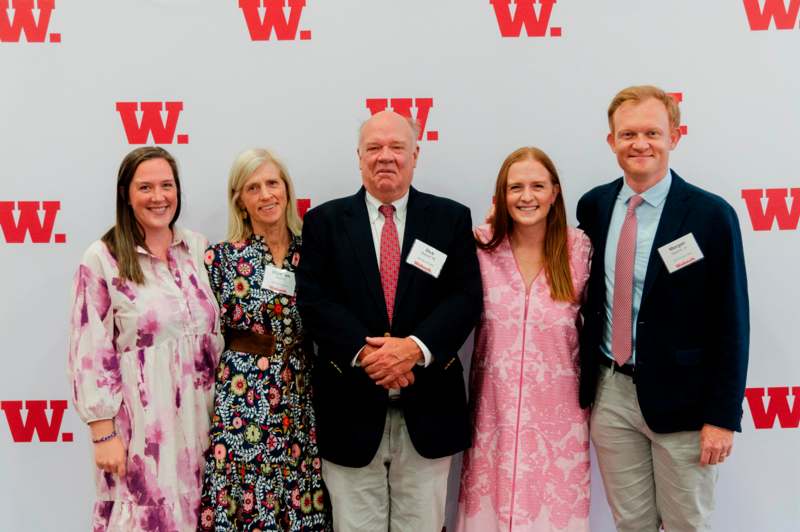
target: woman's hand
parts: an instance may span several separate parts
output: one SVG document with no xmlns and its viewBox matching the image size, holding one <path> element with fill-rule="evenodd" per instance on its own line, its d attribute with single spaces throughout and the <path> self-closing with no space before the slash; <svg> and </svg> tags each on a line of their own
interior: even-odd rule
<svg viewBox="0 0 800 532">
<path fill-rule="evenodd" d="M 121 476 L 126 475 L 126 469 L 127 451 L 120 437 L 116 435 L 109 439 L 98 443 L 94 443 L 95 462 L 98 468 L 104 471 Z M 114 422 L 110 419 L 95 421 L 89 424 L 93 442 L 102 439 L 115 432 Z"/>
<path fill-rule="evenodd" d="M 126 468 L 127 452 L 120 437 L 116 436 L 109 440 L 99 443 L 94 444 L 95 456 L 95 462 L 98 468 L 104 471 L 121 476 L 126 476 Z"/>
</svg>

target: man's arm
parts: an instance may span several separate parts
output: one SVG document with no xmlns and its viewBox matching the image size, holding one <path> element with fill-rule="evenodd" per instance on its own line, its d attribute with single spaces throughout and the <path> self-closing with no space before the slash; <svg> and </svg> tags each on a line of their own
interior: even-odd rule
<svg viewBox="0 0 800 532">
<path fill-rule="evenodd" d="M 741 431 L 742 402 L 745 388 L 749 346 L 749 306 L 744 256 L 739 224 L 735 213 L 729 205 L 725 204 L 713 224 L 716 244 L 714 257 L 709 257 L 714 285 L 709 297 L 715 305 L 709 343 L 713 346 L 707 385 L 708 391 L 704 404 L 704 424 L 700 433 L 701 454 L 700 461 L 702 465 L 712 465 L 720 463 L 732 452 L 734 431 Z"/>
<path fill-rule="evenodd" d="M 335 269 L 330 266 L 331 257 L 336 256 L 332 252 L 340 237 L 336 238 L 328 232 L 320 211 L 311 209 L 305 216 L 303 230 L 303 242 L 301 258 L 297 271 L 297 300 L 306 333 L 320 346 L 321 353 L 331 355 L 331 359 L 342 372 L 351 367 L 351 360 L 365 344 L 365 339 L 369 334 L 367 327 L 346 307 L 336 300 L 334 289 L 339 287 L 342 281 L 334 276 Z"/>
<path fill-rule="evenodd" d="M 712 348 L 704 411 L 704 423 L 735 431 L 741 431 L 742 405 L 746 380 L 749 345 L 749 305 L 744 256 L 738 219 L 732 208 L 725 203 L 712 223 L 714 234 L 714 256 L 707 257 L 711 274 L 710 279 L 712 286 L 708 296 L 712 306 L 708 344 Z"/>
<path fill-rule="evenodd" d="M 463 208 L 459 214 L 459 219 L 455 227 L 453 244 L 448 253 L 447 261 L 441 275 L 447 275 L 447 293 L 428 316 L 422 319 L 412 334 L 427 346 L 433 356 L 433 363 L 446 363 L 449 359 L 462 345 L 475 325 L 480 315 L 482 306 L 482 290 L 480 273 L 472 227 L 471 217 L 468 209 Z"/>
</svg>

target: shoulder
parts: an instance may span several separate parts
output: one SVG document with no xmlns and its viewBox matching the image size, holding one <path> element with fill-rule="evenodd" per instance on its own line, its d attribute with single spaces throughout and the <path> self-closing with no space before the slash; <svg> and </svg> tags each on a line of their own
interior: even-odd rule
<svg viewBox="0 0 800 532">
<path fill-rule="evenodd" d="M 347 196 L 329 200 L 319 205 L 308 210 L 303 219 L 304 226 L 309 222 L 314 223 L 315 220 L 322 218 L 324 219 L 338 216 L 343 212 L 351 208 L 357 200 L 358 194 Z"/>
<path fill-rule="evenodd" d="M 590 246 L 591 244 L 589 238 L 584 231 L 576 227 L 568 226 L 567 229 L 567 236 L 570 247 L 577 247 Z"/>
<path fill-rule="evenodd" d="M 479 241 L 484 244 L 488 243 L 491 240 L 493 232 L 490 224 L 483 224 L 474 228 L 474 234 Z"/>
<path fill-rule="evenodd" d="M 189 249 L 193 252 L 204 252 L 208 246 L 208 239 L 203 234 L 181 227 L 176 226 L 174 229 L 176 236 L 184 241 Z"/>
<path fill-rule="evenodd" d="M 414 201 L 421 203 L 423 206 L 444 212 L 449 212 L 462 214 L 470 212 L 468 207 L 452 199 L 423 192 L 414 189 L 413 193 L 414 197 Z"/>
<path fill-rule="evenodd" d="M 593 205 L 615 188 L 620 187 L 622 178 L 618 178 L 607 183 L 600 185 L 594 187 L 582 195 L 579 200 L 578 205 L 588 206 Z"/>
<path fill-rule="evenodd" d="M 582 260 L 581 257 L 588 256 L 591 250 L 591 243 L 590 239 L 583 230 L 568 225 L 567 230 L 567 238 L 570 254 L 577 259 Z"/>
<path fill-rule="evenodd" d="M 106 266 L 116 266 L 116 261 L 105 243 L 101 240 L 97 240 L 90 244 L 84 252 L 81 259 L 81 264 L 98 271 L 105 269 Z"/>
<path fill-rule="evenodd" d="M 680 183 L 686 193 L 693 203 L 709 211 L 709 213 L 726 215 L 735 214 L 733 207 L 722 197 L 709 191 L 685 181 L 681 179 Z"/>
</svg>

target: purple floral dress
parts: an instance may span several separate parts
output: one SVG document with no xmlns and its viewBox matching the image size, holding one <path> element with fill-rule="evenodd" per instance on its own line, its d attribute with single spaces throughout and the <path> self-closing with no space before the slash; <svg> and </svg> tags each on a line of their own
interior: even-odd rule
<svg viewBox="0 0 800 532">
<path fill-rule="evenodd" d="M 220 303 L 223 327 L 274 334 L 276 346 L 273 355 L 259 355 L 227 349 L 223 352 L 217 371 L 214 413 L 201 502 L 199 530 L 296 531 L 331 531 L 329 504 L 322 478 L 310 384 L 311 361 L 294 295 L 286 295 L 262 288 L 265 266 L 273 263 L 272 255 L 262 237 L 255 236 L 244 242 L 222 242 L 207 250 L 206 260 L 212 287 Z M 293 272 L 300 260 L 300 237 L 293 237 L 281 268 Z"/>
<path fill-rule="evenodd" d="M 76 276 L 75 299 L 71 322 L 69 370 L 75 408 L 84 422 L 111 419 L 127 450 L 127 475 L 122 478 L 96 469 L 97 499 L 93 514 L 92 531 L 194 531 L 198 514 L 203 456 L 208 444 L 209 415 L 212 407 L 213 374 L 223 343 L 219 331 L 217 306 L 203 267 L 203 251 L 208 243 L 201 235 L 177 228 L 165 262 L 140 247 L 137 251 L 146 282 L 140 285 L 120 279 L 116 262 L 103 242 L 94 242 L 84 255 Z"/>
</svg>

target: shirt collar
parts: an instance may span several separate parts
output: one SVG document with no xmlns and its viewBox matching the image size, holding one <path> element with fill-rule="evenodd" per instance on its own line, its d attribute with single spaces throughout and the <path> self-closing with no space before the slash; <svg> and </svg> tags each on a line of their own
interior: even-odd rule
<svg viewBox="0 0 800 532">
<path fill-rule="evenodd" d="M 376 198 L 369 193 L 365 191 L 365 197 L 369 218 L 371 224 L 375 223 L 380 215 L 378 208 L 383 204 Z M 395 219 L 399 222 L 403 222 L 406 216 L 408 199 L 409 194 L 408 191 L 402 197 L 391 203 L 395 208 Z"/>
<path fill-rule="evenodd" d="M 671 171 L 668 169 L 666 175 L 654 185 L 639 195 L 643 198 L 643 201 L 654 207 L 659 207 L 666 198 L 670 188 L 672 179 Z M 628 200 L 637 193 L 625 182 L 623 177 L 623 185 L 619 193 L 618 198 L 623 204 L 627 204 Z"/>
<path fill-rule="evenodd" d="M 180 245 L 188 247 L 186 240 L 186 235 L 184 231 L 180 228 L 174 225 L 172 229 L 173 234 L 173 238 L 171 243 L 170 248 Z M 152 255 L 149 251 L 142 246 L 136 246 L 136 252 L 140 254 Z"/>
</svg>

